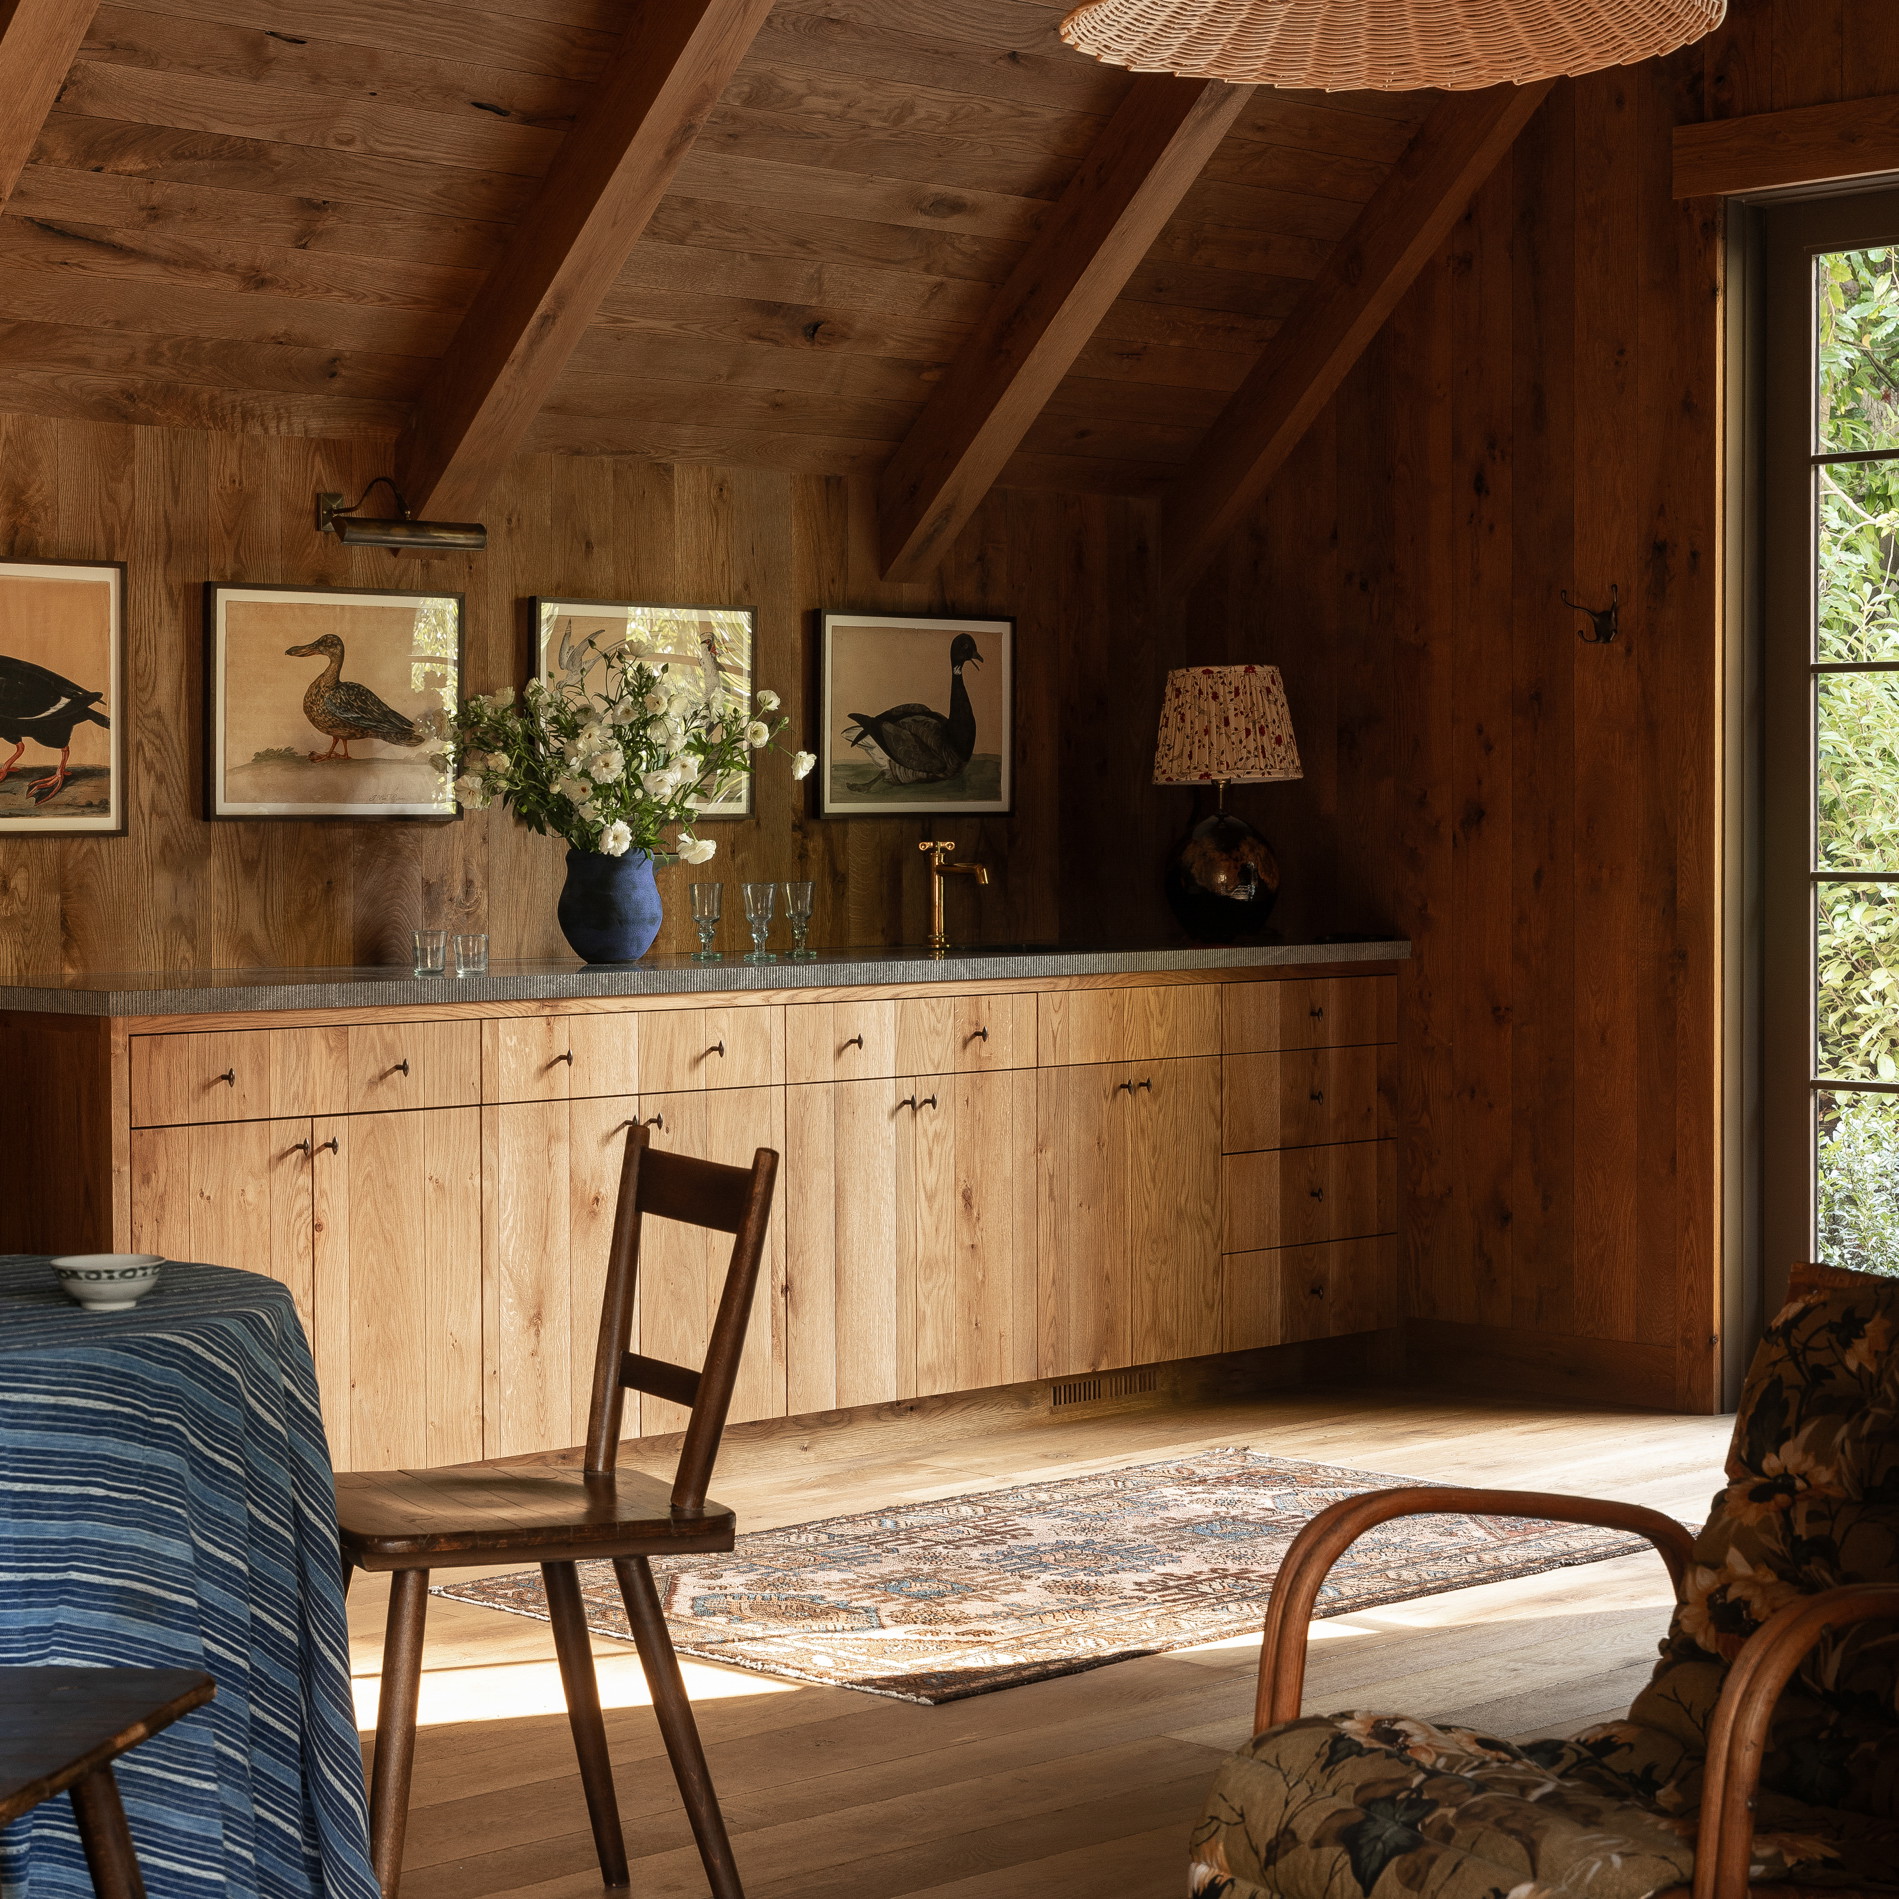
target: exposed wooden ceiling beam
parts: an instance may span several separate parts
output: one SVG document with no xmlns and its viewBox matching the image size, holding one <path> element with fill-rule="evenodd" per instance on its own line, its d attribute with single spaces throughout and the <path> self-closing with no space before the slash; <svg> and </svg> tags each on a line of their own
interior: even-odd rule
<svg viewBox="0 0 1899 1899">
<path fill-rule="evenodd" d="M 909 581 L 929 572 L 983 499 L 1255 89 L 1153 74 L 1137 77 L 1019 263 L 997 292 L 880 478 L 878 501 L 882 558 L 886 578 Z"/>
<path fill-rule="evenodd" d="M 1449 95 L 1437 106 L 1354 224 L 1163 498 L 1163 559 L 1172 585 L 1189 582 L 1257 504 L 1277 472 L 1548 92 L 1551 82 Z"/>
<path fill-rule="evenodd" d="M 96 13 L 98 0 L 0 0 L 0 96 L 6 107 L 0 115 L 0 208 L 11 197 Z"/>
<path fill-rule="evenodd" d="M 1884 95 L 1676 127 L 1673 137 L 1673 195 L 1678 199 L 1732 194 L 1899 172 L 1899 95 Z"/>
<path fill-rule="evenodd" d="M 561 145 L 533 202 L 424 389 L 399 455 L 399 485 L 414 512 L 444 519 L 474 517 L 504 465 L 521 444 L 561 370 L 614 282 L 687 151 L 769 12 L 773 0 L 642 0 L 600 86 Z"/>
</svg>

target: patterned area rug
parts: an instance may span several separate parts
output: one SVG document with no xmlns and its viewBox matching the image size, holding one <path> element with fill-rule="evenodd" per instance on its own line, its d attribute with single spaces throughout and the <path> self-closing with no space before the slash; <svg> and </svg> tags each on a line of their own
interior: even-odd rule
<svg viewBox="0 0 1899 1899">
<path fill-rule="evenodd" d="M 1240 1448 L 741 1535 L 733 1554 L 656 1559 L 653 1565 L 679 1652 L 790 1679 L 935 1704 L 1257 1630 L 1285 1546 L 1312 1515 L 1340 1498 L 1417 1480 L 1274 1458 Z M 1334 1570 L 1316 1612 L 1323 1617 L 1646 1549 L 1641 1538 L 1574 1526 L 1453 1515 L 1402 1519 L 1371 1531 Z M 545 1619 L 546 1605 L 538 1570 L 438 1587 L 433 1593 Z M 631 1639 L 610 1563 L 599 1560 L 579 1565 L 589 1626 L 600 1635 Z"/>
</svg>

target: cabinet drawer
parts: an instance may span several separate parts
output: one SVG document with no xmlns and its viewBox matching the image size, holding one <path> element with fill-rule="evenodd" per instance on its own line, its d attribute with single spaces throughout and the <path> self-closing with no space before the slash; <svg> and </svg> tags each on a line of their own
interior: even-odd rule
<svg viewBox="0 0 1899 1899">
<path fill-rule="evenodd" d="M 480 1099 L 481 1051 L 480 1024 L 473 1021 L 354 1025 L 345 1029 L 349 1112 L 473 1105 Z"/>
<path fill-rule="evenodd" d="M 1396 1184 L 1395 1142 L 1369 1141 L 1231 1155 L 1225 1157 L 1225 1252 L 1238 1252 L 1389 1233 L 1395 1230 Z"/>
<path fill-rule="evenodd" d="M 794 1004 L 784 1010 L 786 1079 L 789 1084 L 888 1077 L 897 1073 L 897 1004 L 889 1001 Z"/>
<path fill-rule="evenodd" d="M 1394 1133 L 1391 1094 L 1395 1070 L 1395 1051 L 1378 1045 L 1226 1056 L 1223 1065 L 1223 1149 L 1229 1153 L 1385 1138 Z"/>
<path fill-rule="evenodd" d="M 1229 1053 L 1393 1042 L 1396 1038 L 1396 979 L 1381 976 L 1230 984 L 1223 991 L 1223 1048 Z"/>
<path fill-rule="evenodd" d="M 1221 1350 L 1232 1351 L 1382 1329 L 1399 1324 L 1396 1237 L 1387 1236 L 1226 1255 L 1222 1262 Z"/>
<path fill-rule="evenodd" d="M 639 1083 L 638 1015 L 631 1011 L 495 1019 L 481 1022 L 481 1100 L 488 1103 L 565 1099 L 637 1093 Z"/>
<path fill-rule="evenodd" d="M 780 1005 L 649 1012 L 640 1018 L 640 1091 L 675 1092 L 708 1089 L 772 1086 L 782 1083 L 784 1068 L 784 1010 Z"/>
<path fill-rule="evenodd" d="M 142 1035 L 130 1037 L 131 1115 L 135 1127 L 241 1121 L 332 1112 L 341 1108 L 345 1091 L 345 1032 L 341 1027 Z"/>
<path fill-rule="evenodd" d="M 1037 1041 L 1039 1066 L 1054 1066 L 1216 1054 L 1220 1046 L 1220 986 L 1212 983 L 1044 993 L 1038 998 Z"/>
<path fill-rule="evenodd" d="M 1036 999 L 1033 995 L 962 996 L 902 1000 L 897 1005 L 897 1059 L 899 1072 L 931 1074 L 1026 1068 L 1034 1065 Z"/>
</svg>

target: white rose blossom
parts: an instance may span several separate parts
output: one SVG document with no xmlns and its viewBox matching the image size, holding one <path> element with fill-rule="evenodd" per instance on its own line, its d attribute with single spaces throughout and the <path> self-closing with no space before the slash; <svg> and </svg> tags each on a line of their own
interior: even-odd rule
<svg viewBox="0 0 1899 1899">
<path fill-rule="evenodd" d="M 681 833 L 677 839 L 678 855 L 683 862 L 690 865 L 697 865 L 708 861 L 716 852 L 716 842 L 709 839 L 701 839 L 686 833 Z"/>
<path fill-rule="evenodd" d="M 591 777 L 599 784 L 608 784 L 623 776 L 626 762 L 624 753 L 617 747 L 610 747 L 597 753 L 589 763 L 588 770 Z"/>
<path fill-rule="evenodd" d="M 757 695 L 757 706 L 762 711 L 768 712 L 777 710 L 781 704 L 780 696 L 775 692 L 769 689 L 763 689 Z"/>
<path fill-rule="evenodd" d="M 622 820 L 615 820 L 603 829 L 599 842 L 599 851 L 607 856 L 618 857 L 626 854 L 632 843 L 632 834 L 629 826 Z"/>
<path fill-rule="evenodd" d="M 584 780 L 570 776 L 558 780 L 555 788 L 559 794 L 578 806 L 587 804 L 593 797 L 593 786 Z"/>
<path fill-rule="evenodd" d="M 771 735 L 770 729 L 763 721 L 754 721 L 746 727 L 745 738 L 747 745 L 754 749 L 759 749 L 769 743 Z"/>
<path fill-rule="evenodd" d="M 791 775 L 794 780 L 803 780 L 811 771 L 817 762 L 816 755 L 808 751 L 800 750 L 792 756 Z"/>
</svg>

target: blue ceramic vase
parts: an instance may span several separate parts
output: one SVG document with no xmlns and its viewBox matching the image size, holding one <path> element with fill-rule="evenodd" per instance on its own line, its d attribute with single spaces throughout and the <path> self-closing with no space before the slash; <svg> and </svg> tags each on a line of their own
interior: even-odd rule
<svg viewBox="0 0 1899 1899">
<path fill-rule="evenodd" d="M 650 856 L 633 850 L 620 857 L 568 849 L 566 881 L 556 911 L 561 931 L 576 954 L 589 964 L 631 963 L 643 957 L 658 936 L 663 913 Z"/>
</svg>

